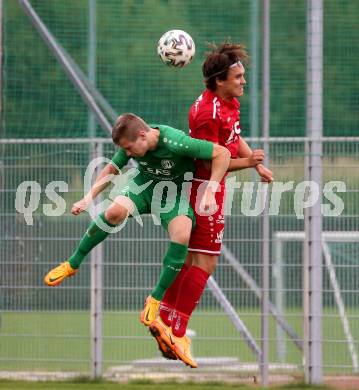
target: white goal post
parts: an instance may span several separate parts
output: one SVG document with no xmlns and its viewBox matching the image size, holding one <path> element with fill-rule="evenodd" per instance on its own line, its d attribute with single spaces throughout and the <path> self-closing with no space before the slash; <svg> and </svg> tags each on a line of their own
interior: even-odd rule
<svg viewBox="0 0 359 390">
<path fill-rule="evenodd" d="M 359 231 L 331 231 L 327 232 L 322 232 L 322 247 L 324 262 L 326 268 L 328 272 L 330 282 L 332 286 L 336 303 L 338 308 L 340 318 L 348 347 L 348 349 L 352 363 L 354 373 L 358 373 L 359 369 L 358 356 L 349 323 L 336 274 L 332 259 L 331 252 L 328 243 L 333 242 L 343 243 L 344 242 L 359 242 Z M 274 300 L 277 310 L 282 317 L 284 313 L 283 280 L 283 243 L 290 241 L 299 241 L 304 242 L 305 238 L 305 232 L 299 231 L 278 231 L 273 233 L 273 275 L 275 296 Z M 277 355 L 279 361 L 285 361 L 286 349 L 285 336 L 282 328 L 277 325 Z"/>
</svg>

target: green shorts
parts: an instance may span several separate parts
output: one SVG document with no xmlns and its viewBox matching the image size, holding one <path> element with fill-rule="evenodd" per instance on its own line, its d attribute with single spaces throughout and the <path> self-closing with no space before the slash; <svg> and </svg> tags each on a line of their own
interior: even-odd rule
<svg viewBox="0 0 359 390">
<path fill-rule="evenodd" d="M 137 209 L 138 214 L 152 214 L 166 231 L 171 220 L 180 215 L 188 216 L 192 221 L 193 228 L 195 224 L 195 218 L 193 210 L 188 199 L 188 191 L 186 186 L 190 185 L 191 183 L 181 181 L 177 183 L 173 181 L 155 181 L 150 179 L 139 173 L 124 184 L 120 184 L 111 191 L 112 199 L 116 196 L 120 195 L 125 196 L 132 200 Z"/>
</svg>

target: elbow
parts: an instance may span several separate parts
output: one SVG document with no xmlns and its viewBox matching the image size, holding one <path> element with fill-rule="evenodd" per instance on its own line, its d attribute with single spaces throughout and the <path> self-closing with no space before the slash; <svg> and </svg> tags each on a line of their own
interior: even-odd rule
<svg viewBox="0 0 359 390">
<path fill-rule="evenodd" d="M 228 165 L 231 157 L 231 155 L 230 151 L 226 148 L 222 146 L 219 147 L 221 148 L 220 153 L 227 162 L 228 160 Z"/>
<path fill-rule="evenodd" d="M 118 168 L 113 165 L 114 164 L 108 163 L 108 172 L 109 174 L 118 175 L 119 173 L 119 172 Z"/>
<path fill-rule="evenodd" d="M 228 163 L 231 157 L 231 155 L 230 151 L 226 148 L 224 148 L 225 152 L 224 152 L 227 159 L 228 157 Z"/>
<path fill-rule="evenodd" d="M 228 149 L 224 147 L 217 144 L 215 144 L 214 147 L 213 154 L 213 158 L 219 157 L 230 160 L 231 155 Z"/>
</svg>

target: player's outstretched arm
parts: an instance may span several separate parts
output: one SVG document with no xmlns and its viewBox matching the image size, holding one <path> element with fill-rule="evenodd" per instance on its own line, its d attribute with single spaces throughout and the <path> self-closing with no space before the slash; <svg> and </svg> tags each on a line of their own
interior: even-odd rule
<svg viewBox="0 0 359 390">
<path fill-rule="evenodd" d="M 263 182 L 271 183 L 273 180 L 273 174 L 271 170 L 265 167 L 262 163 L 264 159 L 264 150 L 256 150 L 252 151 L 252 150 L 247 143 L 243 138 L 241 138 L 238 152 L 239 160 L 243 158 L 247 158 L 254 159 L 255 164 L 250 166 L 255 168 L 260 176 Z M 239 168 L 242 169 L 244 168 Z"/>
<path fill-rule="evenodd" d="M 248 157 L 240 157 L 233 159 L 230 160 L 230 162 L 228 170 L 230 172 L 244 169 L 249 168 L 255 167 L 259 164 L 261 164 L 264 160 L 264 151 L 261 149 L 255 149 L 257 150 L 253 150 L 252 154 Z"/>
<path fill-rule="evenodd" d="M 110 183 L 113 176 L 118 174 L 119 171 L 113 164 L 109 163 L 101 170 L 95 182 L 88 193 L 82 199 L 75 203 L 72 208 L 71 213 L 75 215 L 79 215 L 82 212 L 88 208 L 94 198 L 106 188 Z"/>
</svg>

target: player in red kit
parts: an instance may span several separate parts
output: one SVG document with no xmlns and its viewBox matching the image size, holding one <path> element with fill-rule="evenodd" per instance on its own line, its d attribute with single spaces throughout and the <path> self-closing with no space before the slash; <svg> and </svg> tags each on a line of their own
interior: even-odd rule
<svg viewBox="0 0 359 390">
<path fill-rule="evenodd" d="M 199 189 L 203 183 L 209 182 L 211 168 L 210 162 L 197 159 L 191 194 L 191 204 L 196 214 L 196 227 L 192 232 L 186 261 L 176 279 L 166 292 L 160 306 L 160 316 L 151 324 L 151 330 L 156 339 L 167 344 L 178 357 L 186 364 L 192 367 L 198 367 L 190 353 L 190 340 L 185 334 L 189 318 L 197 305 L 204 290 L 209 276 L 214 272 L 220 253 L 225 224 L 224 215 L 225 187 L 224 178 L 219 185 L 216 192 L 217 210 L 211 215 L 202 213 L 198 207 Z M 208 53 L 202 69 L 206 85 L 206 89 L 191 107 L 189 113 L 189 121 L 190 135 L 195 138 L 211 141 L 226 147 L 231 152 L 231 159 L 228 171 L 232 171 L 254 167 L 264 182 L 272 182 L 272 172 L 262 165 L 264 154 L 264 150 L 256 150 L 252 151 L 248 145 L 241 137 L 239 102 L 237 98 L 243 95 L 246 82 L 244 76 L 245 70 L 243 64 L 249 59 L 243 46 L 226 42 L 218 47 L 213 45 L 212 51 Z"/>
</svg>

